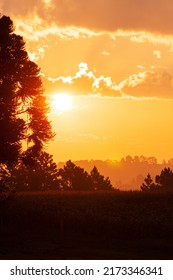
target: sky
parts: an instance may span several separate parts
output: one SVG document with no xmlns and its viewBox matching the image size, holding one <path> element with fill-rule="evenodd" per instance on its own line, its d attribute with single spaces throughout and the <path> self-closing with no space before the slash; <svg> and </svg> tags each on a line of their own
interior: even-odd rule
<svg viewBox="0 0 173 280">
<path fill-rule="evenodd" d="M 53 129 L 56 133 L 54 140 L 47 147 L 47 151 L 54 155 L 56 161 L 88 159 L 119 159 L 127 155 L 137 155 L 154 156 L 160 161 L 173 157 L 173 38 L 173 0 L 165 0 L 82 0 L 0 0 L 0 9 L 1 15 L 9 15 L 15 24 L 15 32 L 23 36 L 26 42 L 26 48 L 31 60 L 35 61 L 41 69 L 44 91 L 48 99 L 51 108 L 49 116 Z M 58 95 L 67 97 L 59 100 Z M 58 106 L 57 102 L 66 104 Z"/>
</svg>

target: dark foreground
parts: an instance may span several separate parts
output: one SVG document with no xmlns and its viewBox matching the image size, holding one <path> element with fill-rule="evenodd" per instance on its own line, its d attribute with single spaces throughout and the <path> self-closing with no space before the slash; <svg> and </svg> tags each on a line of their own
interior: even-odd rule
<svg viewBox="0 0 173 280">
<path fill-rule="evenodd" d="M 1 215 L 0 234 L 0 259 L 84 259 L 173 259 L 173 194 L 129 192 L 91 193 L 69 193 L 24 193 L 18 194 L 15 199 L 3 202 L 0 206 Z"/>
</svg>

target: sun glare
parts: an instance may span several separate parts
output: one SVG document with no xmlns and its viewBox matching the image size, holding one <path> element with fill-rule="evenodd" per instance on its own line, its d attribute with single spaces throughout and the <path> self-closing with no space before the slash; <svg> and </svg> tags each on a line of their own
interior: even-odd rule
<svg viewBox="0 0 173 280">
<path fill-rule="evenodd" d="M 60 112 L 67 111 L 72 109 L 72 96 L 71 96 L 67 94 L 61 93 L 57 94 L 59 93 L 55 94 L 54 95 L 52 99 L 52 105 L 54 109 Z"/>
</svg>

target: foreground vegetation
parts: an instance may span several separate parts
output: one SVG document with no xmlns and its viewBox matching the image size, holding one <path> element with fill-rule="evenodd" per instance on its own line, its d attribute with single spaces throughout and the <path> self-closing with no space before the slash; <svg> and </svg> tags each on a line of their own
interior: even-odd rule
<svg viewBox="0 0 173 280">
<path fill-rule="evenodd" d="M 38 192 L 18 193 L 14 200 L 6 200 L 1 204 L 0 251 L 0 258 L 3 259 L 172 259 L 173 255 L 173 193 L 147 192 L 116 192 L 110 191 L 90 192 L 62 192 L 51 192 Z"/>
</svg>

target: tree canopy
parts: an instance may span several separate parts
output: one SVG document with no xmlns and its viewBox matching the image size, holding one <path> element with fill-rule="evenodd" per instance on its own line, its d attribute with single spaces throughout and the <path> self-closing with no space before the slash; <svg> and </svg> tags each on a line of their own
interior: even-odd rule
<svg viewBox="0 0 173 280">
<path fill-rule="evenodd" d="M 142 183 L 141 187 L 140 187 L 142 191 L 145 191 L 154 190 L 156 187 L 155 183 L 153 181 L 153 179 L 152 179 L 150 174 L 148 173 L 147 177 L 145 178 L 143 183 Z"/>
<path fill-rule="evenodd" d="M 70 160 L 68 161 L 67 161 L 63 168 L 60 168 L 58 173 L 59 173 L 61 187 L 66 190 L 87 190 L 92 189 L 91 179 L 88 173 L 82 168 L 76 165 Z"/>
<path fill-rule="evenodd" d="M 170 190 L 172 189 L 173 191 L 173 171 L 169 168 L 165 168 L 161 171 L 160 175 L 157 175 L 155 179 L 156 182 L 160 188 Z"/>
<path fill-rule="evenodd" d="M 109 178 L 107 176 L 106 179 L 103 175 L 102 176 L 99 172 L 97 168 L 98 167 L 93 166 L 95 167 L 91 170 L 91 178 L 93 186 L 94 189 L 97 190 L 108 190 L 112 189 L 112 185 Z"/>
<path fill-rule="evenodd" d="M 32 165 L 33 166 L 27 166 L 20 162 L 17 166 L 13 166 L 10 170 L 11 181 L 11 185 L 15 187 L 17 191 L 37 191 L 54 190 L 58 190 L 59 186 L 58 171 L 56 163 L 53 160 L 53 156 L 45 152 L 41 152 L 37 158 Z"/>
<path fill-rule="evenodd" d="M 160 175 L 156 175 L 155 180 L 155 182 L 153 182 L 153 181 L 150 174 L 149 173 L 145 179 L 144 178 L 144 183 L 142 183 L 141 188 L 142 191 L 161 190 L 159 191 L 172 191 L 173 189 L 173 171 L 168 167 L 169 168 L 165 168 L 161 171 Z"/>
<path fill-rule="evenodd" d="M 64 167 L 59 169 L 59 174 L 61 187 L 64 189 L 71 190 L 109 190 L 113 189 L 110 181 L 108 177 L 105 178 L 103 175 L 101 175 L 96 167 L 93 168 L 90 174 L 82 168 L 76 165 L 70 160 L 64 165 Z"/>
<path fill-rule="evenodd" d="M 22 37 L 14 33 L 14 26 L 12 20 L 7 16 L 2 16 L 0 19 L 0 132 L 0 164 L 11 164 L 22 158 L 26 164 L 31 164 L 34 158 L 37 157 L 43 148 L 44 144 L 48 142 L 54 135 L 52 131 L 51 126 L 46 114 L 47 114 L 49 109 L 43 91 L 40 70 L 36 63 L 30 60 L 25 47 L 25 43 Z M 27 144 L 27 148 L 24 152 L 22 143 L 24 140 Z"/>
</svg>

